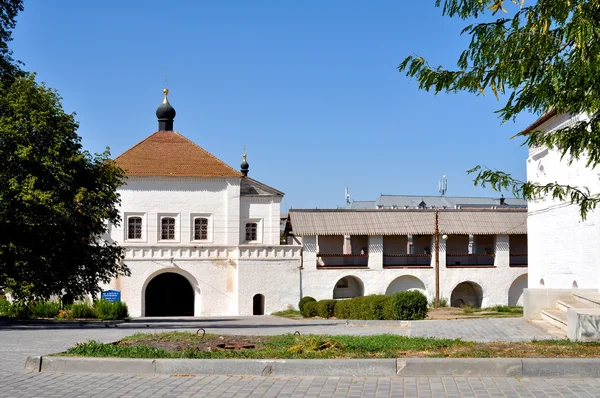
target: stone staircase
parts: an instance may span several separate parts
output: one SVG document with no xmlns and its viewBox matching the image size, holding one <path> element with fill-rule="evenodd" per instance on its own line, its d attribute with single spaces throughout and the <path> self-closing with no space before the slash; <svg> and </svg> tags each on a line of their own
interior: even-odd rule
<svg viewBox="0 0 600 398">
<path fill-rule="evenodd" d="M 600 341 L 600 293 L 573 293 L 569 296 L 558 300 L 556 308 L 550 309 L 542 309 L 541 314 L 542 320 L 553 327 L 547 328 L 548 332 L 557 338 L 568 338 L 575 341 Z"/>
</svg>

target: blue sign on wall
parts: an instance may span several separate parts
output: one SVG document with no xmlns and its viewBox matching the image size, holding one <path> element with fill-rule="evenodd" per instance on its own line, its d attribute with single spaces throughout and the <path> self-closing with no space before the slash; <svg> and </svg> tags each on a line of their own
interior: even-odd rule
<svg viewBox="0 0 600 398">
<path fill-rule="evenodd" d="M 119 302 L 121 298 L 121 292 L 116 290 L 106 290 L 108 291 L 103 291 L 101 294 L 101 299 L 104 300 L 111 302 Z"/>
</svg>

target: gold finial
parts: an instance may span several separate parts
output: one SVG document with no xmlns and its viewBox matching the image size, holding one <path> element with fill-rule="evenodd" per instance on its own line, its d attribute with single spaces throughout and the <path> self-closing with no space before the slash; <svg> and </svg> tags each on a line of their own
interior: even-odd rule
<svg viewBox="0 0 600 398">
<path fill-rule="evenodd" d="M 168 103 L 168 99 L 167 97 L 169 92 L 170 91 L 166 88 L 163 89 L 164 98 L 163 103 L 166 104 Z"/>
<path fill-rule="evenodd" d="M 246 152 L 246 147 L 244 144 L 244 150 L 243 159 L 245 162 L 247 157 Z"/>
</svg>

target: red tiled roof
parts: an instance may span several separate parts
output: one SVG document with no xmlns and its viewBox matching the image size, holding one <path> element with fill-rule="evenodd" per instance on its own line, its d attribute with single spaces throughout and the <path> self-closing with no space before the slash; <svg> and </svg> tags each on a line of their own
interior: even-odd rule
<svg viewBox="0 0 600 398">
<path fill-rule="evenodd" d="M 242 177 L 241 173 L 235 170 L 202 148 L 180 134 L 172 131 L 160 131 L 151 135 L 119 156 L 115 160 L 116 164 L 124 170 L 128 176 L 169 176 L 192 177 Z"/>
</svg>

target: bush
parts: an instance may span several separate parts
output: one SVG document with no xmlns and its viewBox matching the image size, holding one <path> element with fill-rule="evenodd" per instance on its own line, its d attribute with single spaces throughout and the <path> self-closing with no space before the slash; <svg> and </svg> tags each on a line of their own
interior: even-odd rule
<svg viewBox="0 0 600 398">
<path fill-rule="evenodd" d="M 21 304 L 13 303 L 7 300 L 0 300 L 0 317 L 10 318 L 15 319 L 29 319 L 29 308 L 26 306 Z"/>
<path fill-rule="evenodd" d="M 321 300 L 316 303 L 316 315 L 323 318 L 330 318 L 334 316 L 334 312 L 337 301 L 338 300 Z"/>
<path fill-rule="evenodd" d="M 63 315 L 66 318 L 97 318 L 96 313 L 93 307 L 89 303 L 85 302 L 77 302 L 67 307 L 68 313 Z"/>
<path fill-rule="evenodd" d="M 385 314 L 386 303 L 387 303 L 391 300 L 391 296 L 381 295 L 369 295 L 371 296 L 360 297 L 344 300 L 339 300 L 335 306 L 335 317 L 342 319 L 378 320 L 386 319 Z"/>
<path fill-rule="evenodd" d="M 385 319 L 402 320 L 418 320 L 425 319 L 427 312 L 427 298 L 421 293 L 417 291 L 403 291 L 390 296 L 390 300 L 385 305 Z"/>
<path fill-rule="evenodd" d="M 103 320 L 121 320 L 129 318 L 128 309 L 127 305 L 123 302 L 110 302 L 106 300 L 99 300 L 94 303 L 94 309 L 95 309 L 97 318 Z"/>
<path fill-rule="evenodd" d="M 303 297 L 299 302 L 298 307 L 301 312 L 302 312 L 304 307 L 306 303 L 312 302 L 316 302 L 316 299 L 312 298 L 314 297 L 307 296 L 305 297 Z"/>
<path fill-rule="evenodd" d="M 37 301 L 29 304 L 29 308 L 30 314 L 32 318 L 52 318 L 56 317 L 59 313 L 61 306 L 59 302 L 55 301 Z"/>
<path fill-rule="evenodd" d="M 302 313 L 302 316 L 307 318 L 316 316 L 317 314 L 316 307 L 317 303 L 315 300 L 314 302 L 310 301 L 303 305 L 301 313 Z"/>
</svg>

